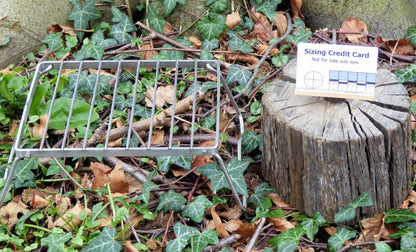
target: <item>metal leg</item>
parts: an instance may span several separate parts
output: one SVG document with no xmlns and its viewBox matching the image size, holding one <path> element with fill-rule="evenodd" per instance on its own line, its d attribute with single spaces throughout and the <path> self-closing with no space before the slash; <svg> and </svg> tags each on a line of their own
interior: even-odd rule
<svg viewBox="0 0 416 252">
<path fill-rule="evenodd" d="M 21 159 L 22 158 L 16 158 L 13 162 L 10 171 L 9 171 L 6 166 L 5 172 L 3 178 L 6 180 L 5 183 L 4 187 L 1 194 L 0 201 L 0 206 L 2 205 L 5 199 L 6 195 L 8 191 L 13 177 L 15 173 L 16 168 L 18 163 Z"/>
<path fill-rule="evenodd" d="M 241 201 L 239 197 L 238 193 L 235 188 L 233 184 L 230 176 L 227 169 L 226 168 L 221 156 L 218 154 L 216 154 L 214 155 L 222 170 L 229 184 L 234 197 L 242 210 L 245 211 L 246 208 Z"/>
</svg>

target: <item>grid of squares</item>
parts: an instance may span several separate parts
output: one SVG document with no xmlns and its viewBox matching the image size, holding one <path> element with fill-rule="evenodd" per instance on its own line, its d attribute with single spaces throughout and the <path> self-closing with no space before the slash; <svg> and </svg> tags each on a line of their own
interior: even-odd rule
<svg viewBox="0 0 416 252">
<path fill-rule="evenodd" d="M 373 93 L 375 88 L 376 80 L 376 73 L 351 72 L 345 71 L 329 70 L 329 84 L 328 89 L 336 91 L 364 93 Z"/>
</svg>

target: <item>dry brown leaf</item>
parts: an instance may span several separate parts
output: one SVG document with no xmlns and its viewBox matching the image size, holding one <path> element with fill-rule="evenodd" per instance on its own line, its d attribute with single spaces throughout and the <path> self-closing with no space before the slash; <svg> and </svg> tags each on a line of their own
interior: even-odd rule
<svg viewBox="0 0 416 252">
<path fill-rule="evenodd" d="M 245 222 L 240 225 L 240 226 L 237 230 L 232 233 L 237 234 L 238 234 L 242 236 L 242 240 L 243 242 L 249 239 L 254 233 L 256 230 L 257 226 L 256 222 L 255 224 L 250 224 L 249 222 Z"/>
<path fill-rule="evenodd" d="M 165 247 L 166 247 L 163 242 L 155 240 L 147 240 L 146 242 L 146 246 L 149 251 L 164 251 Z"/>
<path fill-rule="evenodd" d="M 155 51 L 151 51 L 148 49 L 154 49 L 153 44 L 149 42 L 145 42 L 140 45 L 141 50 L 142 49 L 146 51 L 138 52 L 139 57 L 140 55 L 142 59 L 146 60 L 150 60 L 152 56 L 156 55 L 158 53 Z M 150 51 L 147 51 L 148 50 Z"/>
<path fill-rule="evenodd" d="M 291 222 L 286 219 L 282 218 L 281 218 L 272 217 L 267 219 L 268 221 L 269 222 L 274 224 L 275 229 L 282 232 L 295 227 L 295 224 Z"/>
<path fill-rule="evenodd" d="M 218 214 L 215 210 L 216 205 L 208 209 L 208 212 L 212 217 L 215 224 L 216 229 L 217 233 L 220 238 L 225 238 L 229 236 L 229 234 L 225 228 L 224 225 L 221 220 Z"/>
<path fill-rule="evenodd" d="M 95 177 L 93 182 L 92 189 L 96 189 L 101 188 L 107 183 L 110 181 L 108 174 L 111 172 L 111 168 L 108 166 L 104 164 L 97 162 L 95 162 L 91 164 L 90 168 L 91 168 L 93 172 Z"/>
<path fill-rule="evenodd" d="M 302 0 L 290 0 L 291 8 L 291 9 L 293 13 L 293 19 L 297 18 L 304 19 L 304 17 L 302 13 L 301 12 Z"/>
<path fill-rule="evenodd" d="M 340 37 L 342 38 L 346 38 L 351 42 L 355 44 L 363 43 L 367 43 L 368 37 L 367 39 L 368 31 L 367 27 L 365 23 L 365 22 L 362 21 L 354 17 L 352 17 L 346 20 L 345 20 L 340 29 L 341 32 L 358 32 L 362 34 L 341 34 Z"/>
<path fill-rule="evenodd" d="M 156 106 L 157 108 L 161 108 L 163 107 L 165 103 L 172 104 L 175 97 L 174 86 L 172 85 L 168 85 L 170 86 L 162 86 L 158 87 L 156 97 Z M 146 102 L 146 106 L 148 107 L 152 107 L 154 97 L 154 89 L 155 88 L 152 87 L 148 88 L 145 94 L 146 96 L 145 100 Z"/>
<path fill-rule="evenodd" d="M 62 32 L 67 34 L 70 35 L 76 36 L 76 33 L 74 28 L 67 26 L 57 24 L 53 24 L 47 29 L 47 33 L 58 33 Z"/>
<path fill-rule="evenodd" d="M 156 145 L 163 145 L 165 143 L 164 138 L 165 134 L 164 130 L 159 130 L 155 131 L 152 135 L 151 142 L 151 144 Z"/>
<path fill-rule="evenodd" d="M 30 204 L 31 207 L 37 209 L 42 209 L 48 206 L 49 204 L 49 203 L 44 197 L 40 196 L 37 194 L 33 194 Z"/>
<path fill-rule="evenodd" d="M 409 206 L 409 203 L 412 202 L 412 203 L 416 203 L 416 192 L 413 190 L 411 190 L 406 198 L 400 207 L 401 208 L 405 208 L 406 210 Z M 414 119 L 413 115 L 411 115 L 412 125 L 412 131 L 414 130 L 413 126 L 414 122 L 415 119 Z"/>
<path fill-rule="evenodd" d="M 191 165 L 191 169 L 195 168 L 200 167 L 209 163 L 213 162 L 212 160 L 212 156 L 196 156 L 193 160 Z M 206 140 L 208 141 L 204 141 L 199 144 L 198 147 L 211 147 L 215 145 L 215 140 Z"/>
<path fill-rule="evenodd" d="M 332 226 L 328 227 L 324 227 L 325 231 L 327 232 L 329 236 L 333 236 L 331 235 L 335 234 L 336 230 L 336 228 Z"/>
<path fill-rule="evenodd" d="M 364 229 L 358 240 L 358 242 L 370 241 L 376 242 L 380 240 L 381 239 L 389 239 L 389 236 L 394 232 L 396 231 L 391 228 L 391 227 L 386 225 L 384 222 L 384 214 L 375 214 L 374 217 L 368 218 L 361 221 L 361 223 Z"/>
<path fill-rule="evenodd" d="M 243 213 L 241 209 L 238 205 L 233 206 L 235 207 L 229 208 L 229 210 L 228 211 L 220 212 L 219 214 L 220 216 L 229 220 L 238 219 L 242 216 Z"/>
<path fill-rule="evenodd" d="M 232 233 L 239 229 L 240 227 L 243 223 L 241 220 L 237 219 L 234 219 L 229 221 L 224 224 L 225 228 L 228 232 Z"/>
<path fill-rule="evenodd" d="M 191 36 L 188 40 L 193 43 L 193 48 L 201 48 L 202 44 L 202 42 L 197 37 Z"/>
<path fill-rule="evenodd" d="M 138 252 L 140 251 L 136 249 L 130 240 L 129 240 L 125 242 L 124 245 L 124 252 Z"/>
<path fill-rule="evenodd" d="M 227 54 L 227 55 L 226 59 L 230 61 L 239 61 L 247 63 L 251 65 L 254 65 L 258 63 L 259 61 L 259 59 L 255 56 L 247 54 Z"/>
<path fill-rule="evenodd" d="M 406 55 L 414 55 L 415 53 L 413 46 L 409 40 L 405 39 L 401 39 L 397 40 L 390 40 L 386 42 L 386 46 L 389 51 L 395 54 Z"/>
<path fill-rule="evenodd" d="M 277 28 L 277 36 L 279 37 L 283 36 L 284 33 L 285 35 L 287 28 L 287 19 L 283 12 L 277 12 L 277 13 L 274 19 L 274 24 Z"/>
<path fill-rule="evenodd" d="M 270 46 L 271 45 L 265 44 L 258 44 L 258 52 L 263 55 L 264 55 Z M 279 53 L 279 49 L 277 48 L 273 48 L 269 54 L 271 56 L 273 56 Z"/>
<path fill-rule="evenodd" d="M 6 205 L 0 208 L 0 219 L 5 226 L 10 230 L 15 226 L 19 219 L 17 215 L 21 216 L 29 212 L 29 210 L 26 205 L 22 202 L 21 201 L 15 202 L 11 201 Z"/>
<path fill-rule="evenodd" d="M 239 14 L 238 12 L 234 12 L 232 13 L 227 15 L 225 23 L 229 28 L 229 30 L 231 30 L 240 23 L 241 23 L 241 19 Z"/>
<path fill-rule="evenodd" d="M 171 167 L 170 171 L 172 171 L 172 174 L 176 177 L 180 177 L 184 176 L 190 172 L 190 171 L 183 168 L 179 167 L 175 165 Z M 196 174 L 197 174 L 196 170 L 195 173 Z"/>
<path fill-rule="evenodd" d="M 129 184 L 127 183 L 125 174 L 123 168 L 122 170 L 121 162 L 118 162 L 108 176 L 110 180 L 110 188 L 112 192 L 117 193 L 128 193 L 129 191 Z"/>
<path fill-rule="evenodd" d="M 277 193 L 269 193 L 264 195 L 268 196 L 267 197 L 271 199 L 278 209 L 279 208 L 284 208 L 284 207 L 288 208 L 292 207 L 290 205 L 282 201 L 282 199 L 280 197 Z"/>
<path fill-rule="evenodd" d="M 261 23 L 258 23 L 254 25 L 253 33 L 254 32 L 255 33 L 258 40 L 267 41 L 269 41 L 274 38 L 271 34 L 272 28 L 271 30 L 270 26 L 267 26 Z"/>
<path fill-rule="evenodd" d="M 48 114 L 43 114 L 45 115 L 40 116 L 39 121 L 40 119 L 40 123 L 34 126 L 33 129 L 33 135 L 34 137 L 43 136 L 46 126 Z"/>
<path fill-rule="evenodd" d="M 92 212 L 91 210 L 87 208 L 87 209 L 84 208 L 84 204 L 77 202 L 77 204 L 66 212 L 63 216 L 68 221 L 66 222 L 61 218 L 60 217 L 55 220 L 54 225 L 57 227 L 61 227 L 65 229 L 67 231 L 73 231 L 72 227 L 66 224 L 68 222 L 75 226 L 79 226 L 81 224 L 81 220 L 77 217 L 82 211 L 86 210 L 87 212 L 87 216 L 90 216 Z"/>
<path fill-rule="evenodd" d="M 10 129 L 8 135 L 11 136 L 15 133 L 14 132 L 18 129 L 18 125 L 19 121 L 15 119 L 16 120 L 13 120 L 10 126 Z"/>
<path fill-rule="evenodd" d="M 164 25 L 163 35 L 164 34 L 166 34 L 173 33 L 175 30 L 170 23 L 171 22 L 166 21 Z"/>
<path fill-rule="evenodd" d="M 266 26 L 269 26 L 270 24 L 270 23 L 267 17 L 263 14 L 259 12 L 256 12 L 255 8 L 253 6 L 252 11 L 251 13 L 250 11 L 250 15 L 253 20 L 253 21 L 256 25 L 258 23 L 262 23 Z M 253 15 L 254 13 L 254 17 Z"/>
<path fill-rule="evenodd" d="M 68 209 L 71 205 L 71 201 L 69 197 L 63 197 L 62 194 L 56 194 L 55 197 L 55 202 L 57 207 L 58 205 L 58 210 L 59 214 L 64 215 L 67 211 Z"/>
<path fill-rule="evenodd" d="M 108 147 L 112 147 L 112 148 L 116 147 L 120 147 L 122 146 L 123 138 L 119 138 L 112 141 L 109 141 L 108 146 Z"/>
</svg>

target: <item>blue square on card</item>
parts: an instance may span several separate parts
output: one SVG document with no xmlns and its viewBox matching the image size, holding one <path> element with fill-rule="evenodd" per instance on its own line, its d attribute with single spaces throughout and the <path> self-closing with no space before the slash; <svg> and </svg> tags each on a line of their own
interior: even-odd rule
<svg viewBox="0 0 416 252">
<path fill-rule="evenodd" d="M 357 74 L 358 76 L 357 72 L 348 72 L 348 82 L 357 82 Z"/>
<path fill-rule="evenodd" d="M 347 82 L 348 76 L 348 72 L 344 71 L 340 71 L 339 74 L 339 80 L 345 82 Z"/>
<path fill-rule="evenodd" d="M 370 73 L 368 73 L 367 76 L 367 83 L 370 84 L 375 84 L 376 82 L 376 74 Z"/>
<path fill-rule="evenodd" d="M 357 73 L 357 82 L 363 84 L 365 84 L 367 79 L 366 73 Z"/>
<path fill-rule="evenodd" d="M 329 80 L 332 81 L 338 81 L 339 71 L 330 70 L 329 75 Z"/>
</svg>

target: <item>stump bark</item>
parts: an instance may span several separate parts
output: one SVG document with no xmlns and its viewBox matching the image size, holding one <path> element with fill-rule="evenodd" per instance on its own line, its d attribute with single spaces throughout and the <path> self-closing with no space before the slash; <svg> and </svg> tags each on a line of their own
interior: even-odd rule
<svg viewBox="0 0 416 252">
<path fill-rule="evenodd" d="M 385 69 L 378 69 L 374 101 L 368 101 L 344 99 L 331 99 L 320 97 L 294 95 L 296 72 L 296 60 L 287 65 L 281 79 L 274 82 L 266 88 L 262 101 L 263 165 L 262 169 L 265 176 L 278 191 L 283 200 L 309 215 L 319 211 L 328 222 L 333 222 L 334 215 L 343 207 L 350 203 L 361 193 L 368 192 L 372 196 L 373 206 L 359 209 L 358 217 L 363 218 L 400 206 L 411 188 L 411 148 L 410 103 L 406 90 L 397 80 L 394 74 Z"/>
</svg>

